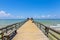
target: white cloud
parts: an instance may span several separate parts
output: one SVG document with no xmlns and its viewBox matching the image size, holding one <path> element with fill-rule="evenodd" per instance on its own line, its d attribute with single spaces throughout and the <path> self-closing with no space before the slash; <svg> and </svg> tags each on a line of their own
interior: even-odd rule
<svg viewBox="0 0 60 40">
<path fill-rule="evenodd" d="M 4 11 L 0 11 L 0 18 L 15 18 L 15 19 L 17 18 L 20 19 L 20 18 L 27 18 L 27 17 L 19 16 L 17 15 L 16 16 L 11 14 Z M 32 16 L 33 18 L 54 18 L 57 17 L 57 15 L 39 15 L 39 16 L 38 15 Z M 30 17 L 31 17 L 31 16 Z"/>
<path fill-rule="evenodd" d="M 41 18 L 45 18 L 46 16 L 45 15 L 41 15 Z"/>
<path fill-rule="evenodd" d="M 4 11 L 0 11 L 0 17 L 6 17 L 11 16 L 11 14 L 7 13 Z"/>
<path fill-rule="evenodd" d="M 16 19 L 16 18 L 20 19 L 21 18 L 25 18 L 23 16 L 19 16 L 15 15 L 17 16 L 11 14 L 4 11 L 0 11 L 0 18 L 8 18 L 12 19 L 10 18 Z"/>
<path fill-rule="evenodd" d="M 11 14 L 4 11 L 0 11 L 0 19 L 16 19 L 18 17 Z"/>
<path fill-rule="evenodd" d="M 15 16 L 18 18 L 25 18 L 22 16 Z"/>
<path fill-rule="evenodd" d="M 34 18 L 41 18 L 41 17 L 37 15 L 37 16 L 32 17 Z"/>
<path fill-rule="evenodd" d="M 57 16 L 55 15 L 41 15 L 39 16 L 35 16 L 35 18 L 55 18 Z"/>
<path fill-rule="evenodd" d="M 47 18 L 51 17 L 51 15 L 47 15 Z"/>
</svg>

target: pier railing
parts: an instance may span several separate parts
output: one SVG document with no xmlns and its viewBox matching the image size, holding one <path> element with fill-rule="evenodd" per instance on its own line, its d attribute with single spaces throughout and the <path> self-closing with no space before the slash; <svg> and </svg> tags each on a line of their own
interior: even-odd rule
<svg viewBox="0 0 60 40">
<path fill-rule="evenodd" d="M 35 21 L 33 21 L 37 26 L 40 30 L 42 30 L 43 33 L 51 40 L 60 40 L 60 31 L 55 30 L 55 29 L 48 27 L 39 22 Z M 47 23 L 47 25 L 48 25 L 48 24 Z"/>
<path fill-rule="evenodd" d="M 11 40 L 17 33 L 17 29 L 23 25 L 28 19 L 27 20 L 20 22 L 10 25 L 7 26 L 3 28 L 0 28 L 0 40 Z"/>
</svg>

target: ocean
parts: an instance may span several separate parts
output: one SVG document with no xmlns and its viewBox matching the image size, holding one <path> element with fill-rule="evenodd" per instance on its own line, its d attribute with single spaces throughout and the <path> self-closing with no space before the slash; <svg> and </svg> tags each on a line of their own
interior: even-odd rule
<svg viewBox="0 0 60 40">
<path fill-rule="evenodd" d="M 58 27 L 57 26 L 57 24 L 60 24 L 60 19 L 35 19 L 35 21 L 37 21 L 49 27 L 51 26 L 55 26 L 56 27 L 54 28 L 60 28 L 60 26 Z M 0 28 L 5 27 L 8 25 L 9 25 L 19 22 L 26 20 L 24 19 L 0 19 Z"/>
<path fill-rule="evenodd" d="M 35 21 L 37 21 L 43 24 L 48 26 L 52 25 L 57 26 L 55 25 L 60 24 L 60 19 L 35 19 Z"/>
<path fill-rule="evenodd" d="M 24 19 L 0 19 L 0 28 L 5 27 L 8 25 L 9 25 L 20 22 L 26 20 Z"/>
<path fill-rule="evenodd" d="M 60 19 L 35 19 L 35 21 L 39 22 L 47 26 L 48 27 L 50 27 L 56 30 L 60 31 Z"/>
</svg>

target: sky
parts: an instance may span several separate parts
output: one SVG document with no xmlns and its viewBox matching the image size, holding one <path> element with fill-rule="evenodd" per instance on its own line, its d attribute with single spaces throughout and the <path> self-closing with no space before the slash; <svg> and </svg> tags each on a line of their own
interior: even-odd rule
<svg viewBox="0 0 60 40">
<path fill-rule="evenodd" d="M 30 17 L 42 19 L 60 19 L 60 0 L 0 0 L 0 19 L 15 19 L 26 18 Z"/>
</svg>

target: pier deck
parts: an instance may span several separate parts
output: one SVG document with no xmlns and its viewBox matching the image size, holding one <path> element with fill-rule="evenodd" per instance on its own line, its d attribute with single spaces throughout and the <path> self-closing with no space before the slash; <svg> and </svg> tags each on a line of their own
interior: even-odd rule
<svg viewBox="0 0 60 40">
<path fill-rule="evenodd" d="M 17 31 L 17 32 L 16 36 L 11 40 L 49 40 L 43 33 L 38 27 L 37 29 L 37 27 L 34 23 L 33 24 L 31 20 L 28 20 L 23 26 L 22 24 L 22 28 L 21 26 Z"/>
</svg>

